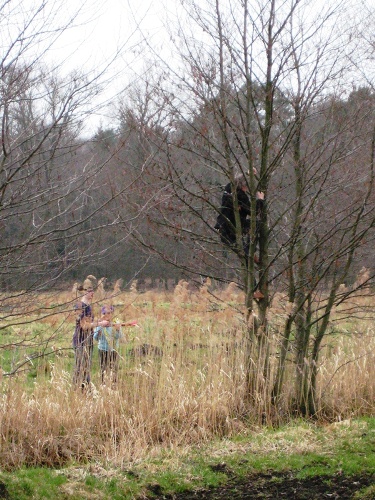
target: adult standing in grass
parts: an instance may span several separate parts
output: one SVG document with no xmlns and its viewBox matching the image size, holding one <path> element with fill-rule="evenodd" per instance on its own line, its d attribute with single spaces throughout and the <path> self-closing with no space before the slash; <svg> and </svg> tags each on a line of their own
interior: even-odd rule
<svg viewBox="0 0 375 500">
<path fill-rule="evenodd" d="M 121 323 L 113 323 L 113 319 L 114 305 L 104 305 L 101 310 L 102 315 L 101 320 L 109 323 L 109 326 L 97 326 L 94 331 L 94 339 L 98 341 L 99 360 L 101 372 L 101 381 L 104 385 L 106 376 L 110 375 L 113 383 L 117 383 L 117 377 L 119 361 L 119 355 L 118 353 L 119 343 L 122 336 L 121 327 Z"/>
<path fill-rule="evenodd" d="M 75 304 L 76 318 L 76 324 L 73 339 L 73 345 L 75 356 L 75 362 L 73 378 L 73 383 L 83 389 L 89 385 L 91 380 L 91 367 L 93 347 L 93 331 L 96 326 L 106 326 L 110 323 L 103 319 L 95 323 L 92 307 L 92 302 L 94 294 L 94 289 L 91 281 L 86 279 L 83 284 L 77 288 L 77 291 L 82 291 L 84 294 L 79 302 Z"/>
</svg>

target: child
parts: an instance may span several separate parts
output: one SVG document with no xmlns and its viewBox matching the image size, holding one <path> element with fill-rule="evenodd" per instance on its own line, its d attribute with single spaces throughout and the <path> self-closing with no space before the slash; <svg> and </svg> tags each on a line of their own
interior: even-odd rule
<svg viewBox="0 0 375 500">
<path fill-rule="evenodd" d="M 103 321 L 107 321 L 110 326 L 99 326 L 94 329 L 94 339 L 98 341 L 99 360 L 101 372 L 101 380 L 103 385 L 105 381 L 105 374 L 111 373 L 113 382 L 117 382 L 117 376 L 119 360 L 118 350 L 120 339 L 122 338 L 121 325 L 117 325 L 112 323 L 114 308 L 112 305 L 104 305 L 101 310 L 101 317 Z"/>
</svg>

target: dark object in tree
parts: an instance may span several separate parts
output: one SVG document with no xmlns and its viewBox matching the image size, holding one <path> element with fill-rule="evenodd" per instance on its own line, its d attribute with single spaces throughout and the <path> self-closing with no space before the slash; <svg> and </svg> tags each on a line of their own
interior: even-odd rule
<svg viewBox="0 0 375 500">
<path fill-rule="evenodd" d="M 221 204 L 220 211 L 214 228 L 219 232 L 221 241 L 230 246 L 236 243 L 236 226 L 234 202 L 234 197 L 232 191 L 232 186 L 230 182 L 225 186 Z M 250 224 L 251 206 L 249 197 L 245 190 L 247 189 L 247 185 L 243 176 L 243 183 L 237 182 L 236 193 L 239 213 L 242 237 L 248 235 L 250 230 Z M 257 224 L 256 235 L 256 239 L 259 231 L 259 219 L 263 206 L 264 200 L 257 197 L 256 204 Z"/>
<path fill-rule="evenodd" d="M 234 205 L 231 182 L 225 186 L 220 209 L 215 228 L 219 233 L 222 242 L 228 245 L 233 245 L 236 241 L 236 227 Z M 236 189 L 242 234 L 245 234 L 249 229 L 249 222 L 246 217 L 250 215 L 250 201 L 248 196 L 239 185 Z"/>
</svg>

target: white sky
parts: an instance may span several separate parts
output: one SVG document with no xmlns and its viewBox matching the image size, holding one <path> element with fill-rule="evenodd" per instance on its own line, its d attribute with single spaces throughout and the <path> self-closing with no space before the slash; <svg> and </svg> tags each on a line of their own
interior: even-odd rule
<svg viewBox="0 0 375 500">
<path fill-rule="evenodd" d="M 86 57 L 85 64 L 101 62 L 112 56 L 115 51 L 125 43 L 130 42 L 136 27 L 135 20 L 140 20 L 140 26 L 149 32 L 156 32 L 160 25 L 157 15 L 163 11 L 160 1 L 144 0 L 87 0 L 87 7 L 81 12 L 77 21 L 79 25 L 66 33 L 57 44 L 57 50 L 64 50 L 73 55 L 70 62 L 74 67 L 74 63 L 82 64 L 82 57 Z M 76 0 L 67 0 L 66 4 L 73 11 L 76 7 Z"/>
<path fill-rule="evenodd" d="M 81 69 L 85 72 L 101 72 L 112 60 L 117 52 L 116 60 L 105 70 L 105 77 L 107 84 L 107 89 L 104 95 L 108 101 L 114 100 L 116 95 L 124 89 L 144 68 L 147 51 L 141 47 L 140 42 L 143 35 L 157 51 L 162 51 L 161 46 L 164 41 L 166 47 L 170 44 L 164 26 L 167 16 L 176 16 L 175 10 L 179 3 L 175 0 L 83 0 L 79 2 L 75 0 L 48 0 L 47 5 L 57 12 L 53 22 L 63 24 L 69 20 L 69 15 L 80 7 L 81 11 L 73 26 L 63 33 L 48 53 L 47 62 L 69 71 L 76 69 Z M 103 114 L 92 115 L 89 129 L 94 130 L 101 124 L 105 126 L 111 125 L 111 116 L 106 116 L 103 109 Z M 28 18 L 28 7 L 40 4 L 42 0 L 22 0 L 19 9 L 23 9 L 22 14 L 26 21 Z M 56 5 L 61 2 L 63 8 L 56 9 Z M 314 0 L 315 7 L 322 0 Z M 12 0 L 11 4 L 16 5 L 18 0 Z M 43 29 L 43 24 L 39 24 L 37 29 Z"/>
<path fill-rule="evenodd" d="M 168 4 L 175 4 L 174 0 L 86 0 L 86 4 L 76 20 L 77 26 L 66 31 L 55 44 L 53 49 L 48 52 L 47 61 L 53 64 L 62 64 L 63 68 L 68 72 L 78 68 L 87 71 L 97 72 L 106 67 L 115 56 L 116 60 L 105 70 L 105 78 L 108 83 L 108 87 L 105 94 L 106 99 L 110 100 L 125 88 L 128 83 L 135 77 L 135 73 L 142 70 L 144 52 L 140 48 L 140 40 L 143 35 L 149 40 L 153 39 L 155 44 L 165 38 L 162 19 L 165 15 Z M 110 117 L 103 115 L 92 116 L 92 124 L 90 128 L 95 129 L 101 124 L 105 127 L 110 121 Z M 77 9 L 77 0 L 66 0 L 67 11 L 73 11 Z"/>
</svg>

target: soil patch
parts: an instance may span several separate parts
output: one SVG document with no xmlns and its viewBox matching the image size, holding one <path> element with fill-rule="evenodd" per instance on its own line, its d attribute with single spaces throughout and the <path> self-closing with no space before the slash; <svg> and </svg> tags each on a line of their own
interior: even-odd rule
<svg viewBox="0 0 375 500">
<path fill-rule="evenodd" d="M 346 500 L 353 499 L 355 493 L 375 483 L 375 475 L 347 476 L 340 475 L 330 476 L 321 476 L 302 479 L 295 478 L 292 473 L 286 474 L 274 473 L 248 475 L 245 479 L 231 478 L 225 486 L 206 490 L 199 490 L 171 495 L 152 496 L 153 499 L 174 500 L 192 500 L 196 499 L 227 500 L 283 499 L 290 500 L 321 500 L 325 499 L 338 500 Z M 150 485 L 150 489 L 156 488 L 152 491 L 158 495 L 157 485 Z"/>
</svg>

